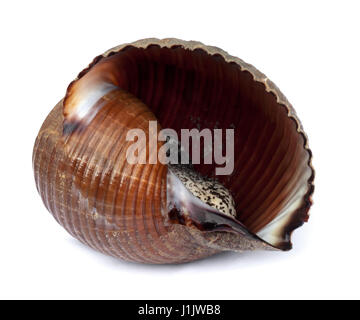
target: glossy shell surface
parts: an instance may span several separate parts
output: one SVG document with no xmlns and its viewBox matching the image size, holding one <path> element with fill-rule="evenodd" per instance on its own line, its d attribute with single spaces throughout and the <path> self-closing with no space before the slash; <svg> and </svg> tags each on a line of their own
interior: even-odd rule
<svg viewBox="0 0 360 320">
<path fill-rule="evenodd" d="M 203 258 L 224 250 L 280 249 L 287 250 L 291 248 L 290 236 L 293 230 L 307 221 L 313 190 L 314 173 L 307 138 L 292 106 L 276 86 L 264 75 L 252 66 L 218 48 L 206 46 L 198 42 L 173 39 L 146 39 L 116 47 L 95 59 L 69 86 L 64 100 L 60 101 L 50 113 L 40 130 L 34 146 L 33 163 L 37 188 L 47 208 L 59 223 L 73 236 L 94 249 L 125 260 L 148 263 L 181 263 Z M 187 222 L 169 210 L 169 168 L 161 163 L 130 165 L 125 158 L 125 152 L 130 143 L 125 138 L 129 129 L 140 128 L 147 132 L 148 121 L 158 121 L 159 128 L 171 128 L 179 132 L 183 128 L 235 128 L 235 171 L 229 176 L 216 177 L 231 193 L 235 201 L 236 219 L 198 212 Z M 214 178 L 214 165 L 195 165 L 195 169 L 203 175 Z M 158 141 L 157 150 L 162 146 Z"/>
</svg>

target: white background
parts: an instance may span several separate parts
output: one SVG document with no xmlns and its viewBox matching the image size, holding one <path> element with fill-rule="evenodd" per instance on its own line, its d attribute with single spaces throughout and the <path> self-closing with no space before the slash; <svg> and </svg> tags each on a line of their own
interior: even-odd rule
<svg viewBox="0 0 360 320">
<path fill-rule="evenodd" d="M 184 1 L 33 1 L 1 1 L 0 12 L 1 163 L 0 278 L 0 298 L 53 298 L 176 299 L 325 298 L 360 298 L 359 209 L 360 189 L 359 158 L 360 84 L 360 7 L 358 1 Z M 217 46 L 256 66 L 278 85 L 295 107 L 309 137 L 316 171 L 314 202 L 309 223 L 296 231 L 293 237 L 294 249 L 288 253 L 254 252 L 241 254 L 226 253 L 204 260 L 183 265 L 153 266 L 122 262 L 89 249 L 67 234 L 46 210 L 36 190 L 32 171 L 31 154 L 36 135 L 47 114 L 64 95 L 67 85 L 95 56 L 116 45 L 148 37 L 175 37 Z"/>
</svg>

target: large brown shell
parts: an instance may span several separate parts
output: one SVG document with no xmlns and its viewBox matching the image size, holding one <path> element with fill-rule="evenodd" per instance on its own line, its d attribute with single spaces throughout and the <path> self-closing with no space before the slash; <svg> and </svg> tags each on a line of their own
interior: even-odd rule
<svg viewBox="0 0 360 320">
<path fill-rule="evenodd" d="M 37 188 L 47 208 L 61 225 L 73 236 L 96 250 L 125 260 L 149 263 L 181 263 L 206 257 L 222 250 L 279 249 L 291 249 L 290 237 L 293 230 L 307 220 L 313 191 L 314 172 L 311 163 L 311 154 L 306 136 L 293 108 L 277 87 L 264 75 L 252 66 L 218 48 L 206 46 L 198 42 L 173 39 L 145 39 L 129 44 L 125 44 L 112 49 L 99 56 L 70 84 L 65 99 L 58 103 L 42 125 L 34 146 L 33 164 Z M 158 121 L 161 127 L 177 129 L 186 128 L 235 128 L 235 169 L 232 175 L 220 178 L 221 182 L 229 189 L 235 199 L 239 226 L 245 226 L 247 230 L 231 230 L 236 221 L 228 222 L 229 230 L 208 230 L 194 224 L 190 226 L 171 219 L 166 209 L 168 166 L 161 164 L 131 165 L 125 161 L 126 133 L 130 128 L 143 128 L 146 133 L 148 120 Z M 108 92 L 96 101 L 97 111 L 87 121 L 74 116 L 74 105 L 99 78 L 113 82 L 121 89 Z M 214 165 L 197 165 L 196 170 L 207 176 L 214 176 Z"/>
</svg>

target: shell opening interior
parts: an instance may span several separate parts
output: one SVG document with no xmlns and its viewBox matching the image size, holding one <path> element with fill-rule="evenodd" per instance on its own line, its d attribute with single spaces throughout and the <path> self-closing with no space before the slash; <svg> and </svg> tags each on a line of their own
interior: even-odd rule
<svg viewBox="0 0 360 320">
<path fill-rule="evenodd" d="M 309 165 L 309 151 L 304 148 L 305 138 L 297 130 L 297 123 L 289 117 L 287 108 L 279 104 L 274 94 L 266 91 L 265 85 L 254 80 L 251 73 L 243 70 L 234 62 L 226 62 L 220 54 L 211 55 L 201 49 L 189 50 L 179 46 L 169 48 L 152 45 L 144 49 L 131 46 L 126 47 L 119 52 L 110 53 L 107 57 L 97 57 L 89 68 L 80 73 L 79 78 L 69 86 L 64 109 L 65 120 L 70 127 L 92 118 L 95 112 L 92 108 L 99 99 L 110 91 L 119 88 L 130 92 L 149 107 L 162 127 L 176 130 L 179 135 L 181 129 L 223 129 L 234 128 L 234 169 L 231 175 L 215 176 L 215 163 L 194 165 L 195 170 L 205 177 L 215 178 L 229 190 L 235 202 L 236 217 L 248 230 L 274 246 L 285 250 L 291 248 L 290 236 L 292 231 L 307 220 L 307 212 L 310 206 L 309 194 L 312 171 Z"/>
</svg>

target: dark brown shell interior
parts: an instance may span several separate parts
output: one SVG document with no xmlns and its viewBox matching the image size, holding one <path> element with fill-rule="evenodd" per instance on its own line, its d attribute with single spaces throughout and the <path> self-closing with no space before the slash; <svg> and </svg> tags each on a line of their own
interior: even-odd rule
<svg viewBox="0 0 360 320">
<path fill-rule="evenodd" d="M 105 57 L 101 56 L 95 59 L 93 63 L 79 75 L 80 81 L 90 81 L 100 77 L 102 81 L 109 81 L 118 87 L 131 93 L 147 105 L 155 115 L 162 127 L 175 129 L 180 136 L 180 129 L 204 128 L 217 129 L 235 128 L 235 160 L 233 173 L 228 176 L 216 176 L 231 192 L 235 200 L 238 219 L 252 232 L 263 236 L 262 231 L 272 227 L 272 234 L 265 240 L 277 247 L 285 250 L 291 247 L 290 236 L 292 231 L 308 219 L 308 212 L 311 202 L 313 171 L 310 164 L 311 156 L 304 134 L 298 130 L 299 123 L 289 115 L 289 109 L 278 102 L 276 94 L 267 91 L 264 84 L 255 80 L 251 72 L 241 69 L 236 62 L 227 62 L 221 54 L 210 54 L 201 48 L 189 50 L 181 46 L 163 47 L 154 44 L 144 48 L 129 45 L 116 52 L 112 52 Z M 207 176 L 214 176 L 216 164 L 210 165 L 195 165 L 196 170 Z M 76 90 L 77 81 L 69 86 L 67 100 Z M 271 225 L 277 220 L 279 225 L 275 231 Z"/>
</svg>

